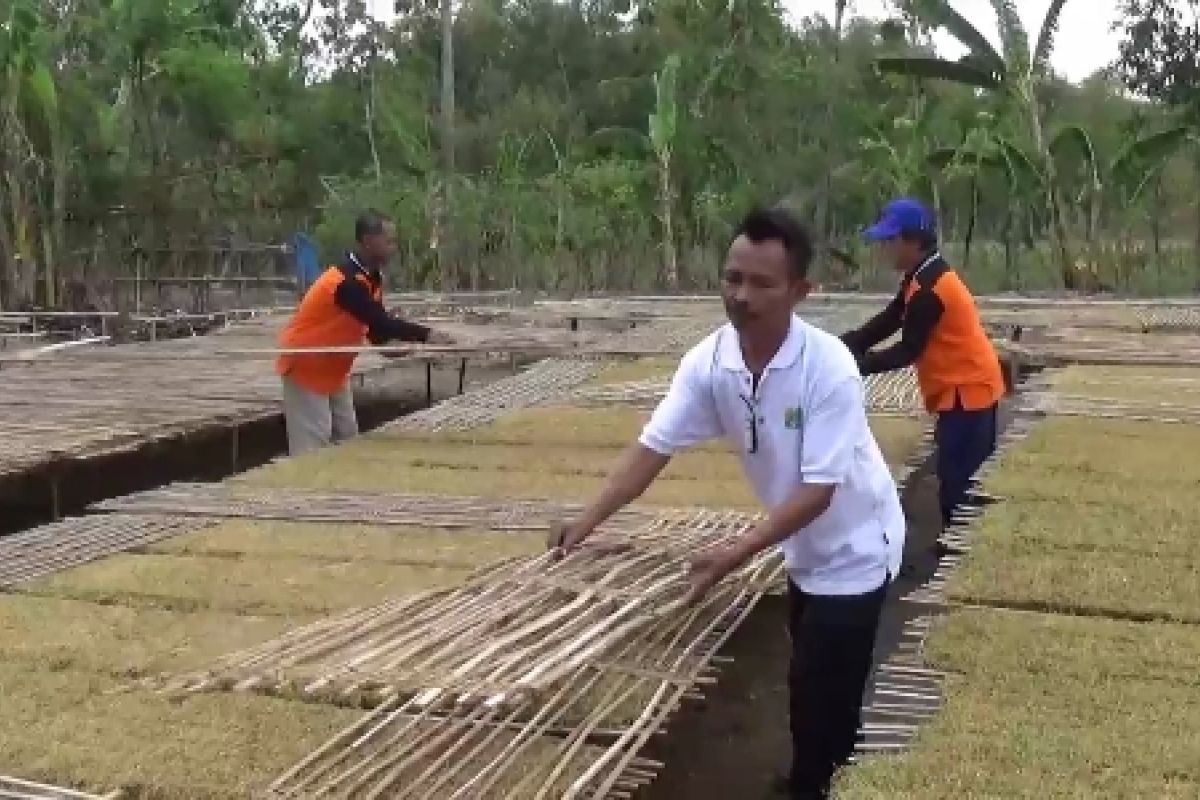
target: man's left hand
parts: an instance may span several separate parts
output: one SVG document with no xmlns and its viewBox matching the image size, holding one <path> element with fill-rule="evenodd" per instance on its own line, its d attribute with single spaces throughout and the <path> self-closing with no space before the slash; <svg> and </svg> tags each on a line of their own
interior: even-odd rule
<svg viewBox="0 0 1200 800">
<path fill-rule="evenodd" d="M 713 587 L 740 565 L 741 560 L 734 546 L 725 545 L 699 554 L 691 560 L 689 570 L 690 589 L 688 595 L 688 604 L 699 603 Z"/>
</svg>

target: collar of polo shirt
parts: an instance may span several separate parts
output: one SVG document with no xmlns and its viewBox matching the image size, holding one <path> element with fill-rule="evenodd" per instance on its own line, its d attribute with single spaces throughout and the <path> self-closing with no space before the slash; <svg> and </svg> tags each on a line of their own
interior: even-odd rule
<svg viewBox="0 0 1200 800">
<path fill-rule="evenodd" d="M 764 372 L 789 368 L 795 365 L 804 354 L 805 344 L 805 335 L 797 317 L 793 315 L 787 336 L 766 367 Z M 717 361 L 723 369 L 741 372 L 749 372 L 744 360 L 739 337 L 733 327 L 725 327 L 721 332 L 717 346 Z"/>
</svg>

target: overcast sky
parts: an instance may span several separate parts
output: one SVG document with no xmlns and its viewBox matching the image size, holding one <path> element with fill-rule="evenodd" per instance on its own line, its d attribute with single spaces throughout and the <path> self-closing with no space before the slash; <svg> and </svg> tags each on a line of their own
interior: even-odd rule
<svg viewBox="0 0 1200 800">
<path fill-rule="evenodd" d="M 1112 62 L 1117 57 L 1118 35 L 1109 30 L 1116 17 L 1117 0 L 1071 0 L 1064 6 L 1052 61 L 1054 68 L 1072 81 L 1079 81 Z M 999 43 L 994 20 L 995 16 L 989 0 L 951 0 L 952 6 L 983 32 L 998 49 Z M 1031 39 L 1031 45 L 1035 41 L 1050 0 L 1014 0 Z M 795 19 L 812 14 L 822 14 L 832 20 L 835 0 L 784 0 L 784 4 Z M 882 17 L 890 5 L 886 0 L 850 0 L 855 16 Z M 939 45 L 947 56 L 958 56 L 963 52 L 950 46 L 954 39 L 941 39 Z"/>
<path fill-rule="evenodd" d="M 1109 30 L 1116 17 L 1117 0 L 1068 0 L 1063 11 L 1052 61 L 1055 69 L 1073 81 L 1079 81 L 1112 62 L 1117 57 L 1118 35 Z M 998 49 L 999 43 L 995 26 L 995 16 L 989 0 L 951 0 L 952 5 L 985 33 Z M 1049 0 L 1014 0 L 1032 41 L 1036 40 Z M 784 5 L 795 20 L 811 14 L 821 14 L 832 20 L 835 0 L 783 0 Z M 891 6 L 886 0 L 850 0 L 854 16 L 884 17 Z M 393 15 L 394 0 L 367 0 L 367 6 L 377 18 L 387 19 Z M 961 48 L 955 49 L 952 38 L 944 36 L 938 41 L 944 55 L 956 57 L 962 54 Z"/>
</svg>

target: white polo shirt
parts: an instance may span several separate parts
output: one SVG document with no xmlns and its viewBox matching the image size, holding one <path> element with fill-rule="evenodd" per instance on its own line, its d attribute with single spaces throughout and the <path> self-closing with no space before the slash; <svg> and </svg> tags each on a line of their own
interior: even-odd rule
<svg viewBox="0 0 1200 800">
<path fill-rule="evenodd" d="M 836 485 L 829 509 L 781 544 L 791 579 L 806 593 L 838 595 L 859 594 L 877 589 L 887 577 L 898 575 L 905 536 L 905 522 L 895 483 L 867 423 L 863 382 L 852 354 L 839 339 L 794 316 L 789 334 L 761 376 L 756 390 L 744 360 L 735 328 L 724 325 L 684 356 L 668 391 L 642 432 L 640 443 L 665 456 L 723 435 L 740 455 L 747 475 L 761 501 L 770 509 L 785 503 L 800 484 Z"/>
</svg>

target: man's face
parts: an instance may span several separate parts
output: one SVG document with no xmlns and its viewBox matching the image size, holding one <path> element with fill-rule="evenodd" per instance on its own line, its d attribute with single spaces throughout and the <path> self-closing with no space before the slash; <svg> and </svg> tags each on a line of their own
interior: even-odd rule
<svg viewBox="0 0 1200 800">
<path fill-rule="evenodd" d="M 363 251 L 370 261 L 372 267 L 381 269 L 391 260 L 397 249 L 395 225 L 390 221 L 384 221 L 381 233 L 365 236 L 361 244 Z"/>
<path fill-rule="evenodd" d="M 723 271 L 722 296 L 727 314 L 734 327 L 741 333 L 764 329 L 775 331 L 786 326 L 795 306 L 809 293 L 810 285 L 807 280 L 793 276 L 786 250 L 781 242 L 772 240 L 756 243 L 743 236 L 734 241 L 727 256 Z"/>
<path fill-rule="evenodd" d="M 897 272 L 904 272 L 912 268 L 922 255 L 919 245 L 914 241 L 908 241 L 901 237 L 897 237 L 879 242 L 876 245 L 879 261 Z"/>
</svg>

